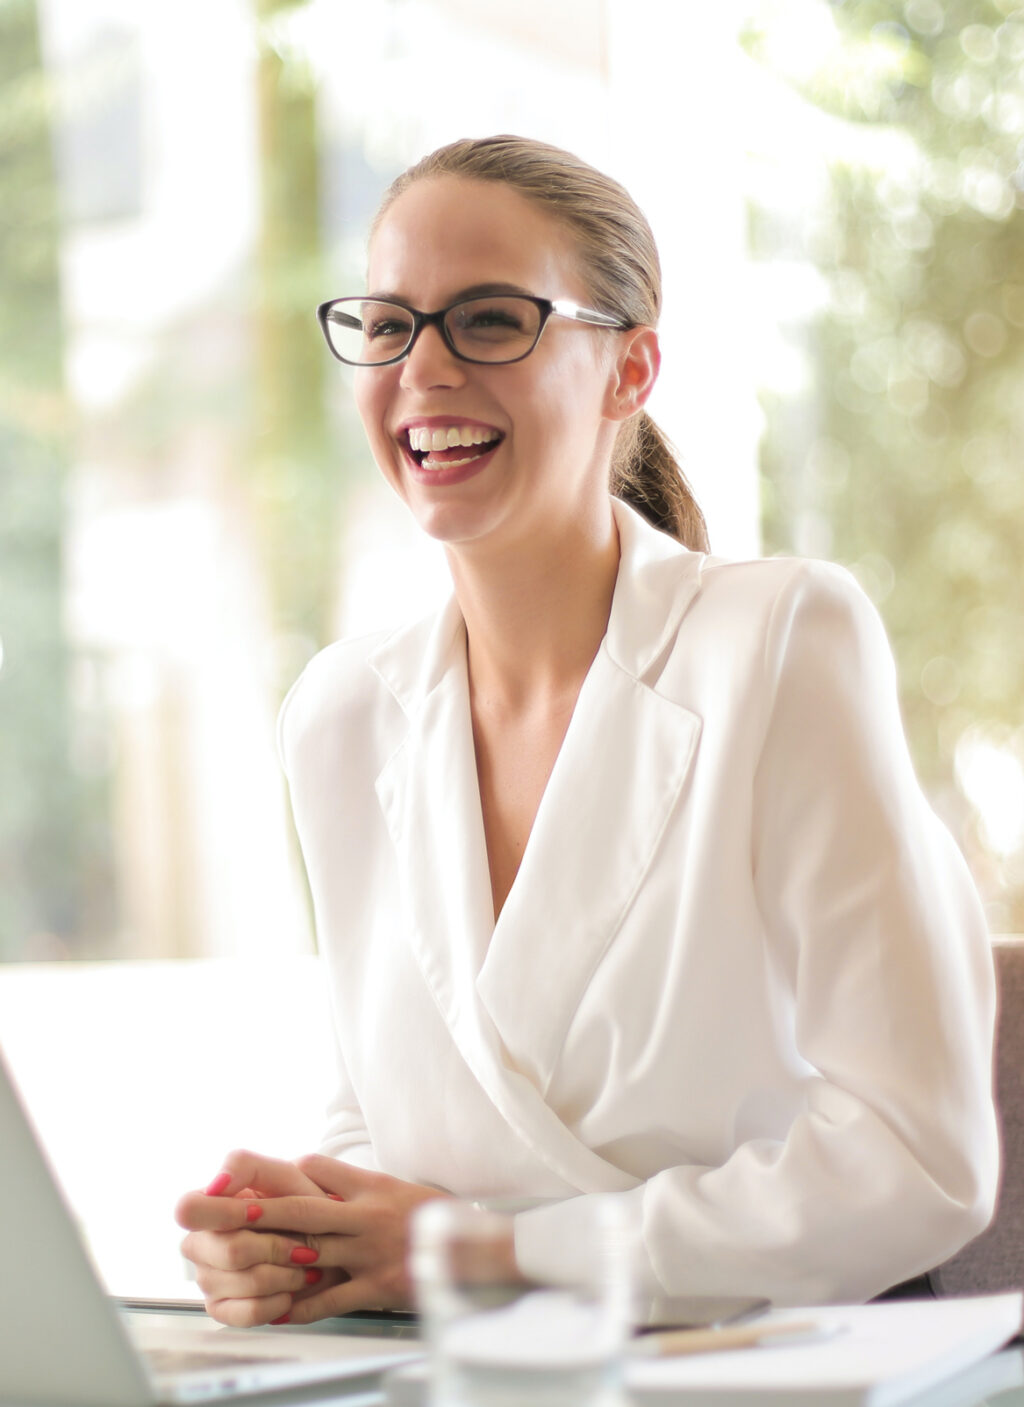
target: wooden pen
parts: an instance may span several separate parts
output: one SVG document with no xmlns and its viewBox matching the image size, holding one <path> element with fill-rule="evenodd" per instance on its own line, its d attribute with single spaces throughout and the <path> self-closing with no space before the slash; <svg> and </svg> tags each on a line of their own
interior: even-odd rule
<svg viewBox="0 0 1024 1407">
<path fill-rule="evenodd" d="M 648 1356 L 674 1356 L 723 1351 L 755 1347 L 768 1340 L 814 1338 L 825 1335 L 826 1331 L 814 1321 L 724 1326 L 720 1328 L 695 1328 L 647 1333 L 632 1343 L 630 1352 Z"/>
</svg>

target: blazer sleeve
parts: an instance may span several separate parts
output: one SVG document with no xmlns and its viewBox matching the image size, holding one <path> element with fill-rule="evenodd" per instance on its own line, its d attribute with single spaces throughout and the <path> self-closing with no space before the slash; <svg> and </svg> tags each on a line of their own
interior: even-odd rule
<svg viewBox="0 0 1024 1407">
<path fill-rule="evenodd" d="M 624 1197 L 639 1244 L 642 1283 L 655 1294 L 761 1294 L 780 1304 L 862 1300 L 936 1265 L 984 1228 L 992 1213 L 998 1170 L 998 1145 L 991 1082 L 995 982 L 983 913 L 959 850 L 926 803 L 914 774 L 901 726 L 892 657 L 877 613 L 842 569 L 805 562 L 792 574 L 774 604 L 764 644 L 764 733 L 752 787 L 751 876 L 780 1004 L 790 1014 L 795 1048 L 808 1065 L 804 1105 L 783 1139 L 743 1143 L 721 1166 L 682 1165 L 659 1173 Z M 572 1202 L 520 1214 L 516 1230 L 517 1251 L 527 1273 L 572 1243 Z"/>
<path fill-rule="evenodd" d="M 328 1105 L 326 1123 L 318 1152 L 371 1171 L 381 1171 L 363 1113 L 356 1098 L 340 1047 L 335 1043 L 337 1063 L 332 1097 Z"/>
<path fill-rule="evenodd" d="M 326 1123 L 318 1151 L 369 1170 L 379 1170 L 366 1122 L 355 1093 L 337 1034 L 337 1019 L 333 1021 L 335 1032 L 334 1044 L 335 1070 L 332 1096 L 326 1111 Z M 276 734 L 279 759 L 289 787 L 293 788 L 295 779 L 297 736 L 303 728 L 301 700 L 308 691 L 308 670 L 302 673 L 289 690 L 278 714 Z"/>
</svg>

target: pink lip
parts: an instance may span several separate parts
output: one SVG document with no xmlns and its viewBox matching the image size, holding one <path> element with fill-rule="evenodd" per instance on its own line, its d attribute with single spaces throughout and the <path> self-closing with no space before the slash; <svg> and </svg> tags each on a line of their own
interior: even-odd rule
<svg viewBox="0 0 1024 1407">
<path fill-rule="evenodd" d="M 494 453 L 504 441 L 504 433 L 497 431 L 501 436 L 488 450 L 471 459 L 469 463 L 438 469 L 424 469 L 408 449 L 408 431 L 417 428 L 444 427 L 454 425 L 476 427 L 489 430 L 499 430 L 492 423 L 451 413 L 446 415 L 411 416 L 401 422 L 395 432 L 407 467 L 411 475 L 418 483 L 440 487 L 455 485 L 474 477 L 489 465 Z"/>
<path fill-rule="evenodd" d="M 488 450 L 472 459 L 467 463 L 449 466 L 434 470 L 424 469 L 403 445 L 403 456 L 409 473 L 418 483 L 437 487 L 445 487 L 458 484 L 473 478 L 489 465 L 494 454 L 503 442 L 499 440 Z M 460 420 L 459 424 L 478 423 Z"/>
<path fill-rule="evenodd" d="M 484 422 L 471 417 L 448 414 L 444 415 L 412 416 L 406 419 L 399 424 L 394 433 L 399 438 L 403 437 L 410 430 L 414 428 L 429 428 L 456 425 L 478 426 L 483 429 L 497 430 L 499 428 L 488 422 Z"/>
</svg>

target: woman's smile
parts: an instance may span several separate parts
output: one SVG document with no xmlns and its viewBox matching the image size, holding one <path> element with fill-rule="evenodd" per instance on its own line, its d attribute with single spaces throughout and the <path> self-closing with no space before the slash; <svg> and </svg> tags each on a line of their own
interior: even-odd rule
<svg viewBox="0 0 1024 1407">
<path fill-rule="evenodd" d="M 411 472 L 438 484 L 450 484 L 487 466 L 505 435 L 494 426 L 466 420 L 453 421 L 445 417 L 420 417 L 401 426 L 398 438 L 411 465 Z M 470 474 L 462 475 L 462 470 L 468 470 Z"/>
</svg>

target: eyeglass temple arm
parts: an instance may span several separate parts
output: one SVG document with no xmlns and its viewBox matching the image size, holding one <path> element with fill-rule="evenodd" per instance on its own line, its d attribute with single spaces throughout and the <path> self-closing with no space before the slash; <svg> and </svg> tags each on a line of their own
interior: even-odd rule
<svg viewBox="0 0 1024 1407">
<path fill-rule="evenodd" d="M 600 326 L 619 329 L 624 329 L 627 325 L 620 320 L 591 309 L 580 306 L 568 300 L 553 300 L 551 305 L 552 311 L 559 315 L 583 322 Z"/>
<path fill-rule="evenodd" d="M 359 318 L 334 308 L 328 310 L 326 317 L 326 321 L 339 324 L 345 327 L 357 330 L 362 330 L 362 323 Z"/>
</svg>

